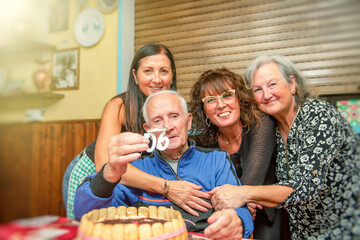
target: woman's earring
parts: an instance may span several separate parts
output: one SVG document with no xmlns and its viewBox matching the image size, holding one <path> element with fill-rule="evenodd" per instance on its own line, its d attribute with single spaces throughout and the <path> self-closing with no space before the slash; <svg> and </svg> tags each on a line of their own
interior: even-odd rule
<svg viewBox="0 0 360 240">
<path fill-rule="evenodd" d="M 210 119 L 207 117 L 205 121 L 206 124 L 209 128 L 211 124 L 211 123 Z"/>
<path fill-rule="evenodd" d="M 139 82 L 135 81 L 136 85 L 138 85 L 138 83 Z"/>
</svg>

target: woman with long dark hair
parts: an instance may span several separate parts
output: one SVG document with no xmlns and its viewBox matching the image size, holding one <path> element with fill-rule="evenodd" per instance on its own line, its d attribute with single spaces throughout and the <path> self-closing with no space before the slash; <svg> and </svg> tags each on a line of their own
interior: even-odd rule
<svg viewBox="0 0 360 240">
<path fill-rule="evenodd" d="M 141 108 L 147 96 L 152 93 L 168 89 L 176 89 L 176 71 L 175 62 L 172 54 L 166 46 L 159 44 L 147 44 L 140 48 L 135 55 L 132 62 L 129 74 L 129 79 L 127 91 L 112 98 L 106 105 L 102 115 L 101 124 L 98 136 L 96 140 L 88 146 L 71 162 L 66 171 L 63 181 L 63 194 L 68 218 L 74 218 L 73 205 L 76 188 L 84 181 L 85 177 L 99 171 L 109 159 L 109 150 L 108 145 L 111 137 L 126 132 L 119 146 L 121 149 L 121 144 L 139 144 L 139 138 L 134 138 L 135 133 L 144 134 L 143 128 L 144 120 L 141 112 Z M 164 194 L 164 183 L 171 185 L 166 195 L 170 200 L 191 214 L 197 216 L 198 214 L 194 209 L 202 211 L 206 211 L 207 208 L 211 208 L 211 204 L 200 198 L 210 198 L 209 194 L 200 191 L 201 186 L 185 181 L 166 181 L 165 179 L 153 176 L 139 170 L 131 165 L 129 165 L 128 169 L 121 179 L 121 183 L 128 186 L 143 189 L 149 191 Z M 147 152 L 135 153 L 129 153 L 139 157 Z M 124 151 L 131 151 L 131 149 L 124 149 Z"/>
</svg>

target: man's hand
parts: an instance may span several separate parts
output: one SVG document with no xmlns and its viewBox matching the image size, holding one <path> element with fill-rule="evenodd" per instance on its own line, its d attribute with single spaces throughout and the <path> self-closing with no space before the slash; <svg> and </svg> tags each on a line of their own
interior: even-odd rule
<svg viewBox="0 0 360 240">
<path fill-rule="evenodd" d="M 204 235 L 209 238 L 226 240 L 227 239 L 235 240 L 242 239 L 243 235 L 243 230 L 241 220 L 234 209 L 226 209 L 224 210 L 216 211 L 207 220 L 210 225 L 204 231 Z"/>
<path fill-rule="evenodd" d="M 257 209 L 263 209 L 263 206 L 260 205 L 255 203 L 248 203 L 248 208 L 250 212 L 253 219 L 254 220 L 255 220 L 256 214 Z"/>
<path fill-rule="evenodd" d="M 193 215 L 198 217 L 199 215 L 194 209 L 205 212 L 212 208 L 212 205 L 201 198 L 210 199 L 211 195 L 207 193 L 200 191 L 202 187 L 193 183 L 185 181 L 170 181 L 170 187 L 167 196 L 168 199 L 189 213 Z"/>
<path fill-rule="evenodd" d="M 110 182 L 118 182 L 122 175 L 126 172 L 128 163 L 140 158 L 141 154 L 140 152 L 145 151 L 148 147 L 150 140 L 139 134 L 128 132 L 124 132 L 110 138 L 109 147 L 109 161 L 104 170 L 104 178 Z"/>
</svg>

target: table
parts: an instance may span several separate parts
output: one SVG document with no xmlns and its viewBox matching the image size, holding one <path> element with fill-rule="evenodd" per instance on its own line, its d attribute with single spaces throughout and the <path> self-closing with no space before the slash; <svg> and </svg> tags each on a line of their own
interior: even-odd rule
<svg viewBox="0 0 360 240">
<path fill-rule="evenodd" d="M 0 225 L 0 239 L 52 239 L 63 240 L 74 239 L 76 236 L 79 222 L 65 217 L 46 215 L 32 218 L 20 219 L 4 224 Z"/>
<path fill-rule="evenodd" d="M 39 240 L 44 239 L 67 240 L 71 240 L 76 238 L 77 232 L 79 226 L 79 222 L 75 220 L 57 216 L 46 215 L 32 218 L 20 219 L 4 224 L 0 225 L 0 239 L 28 239 L 26 240 L 34 239 Z M 201 236 L 201 234 L 188 234 L 189 240 L 211 240 L 211 239 Z"/>
<path fill-rule="evenodd" d="M 71 240 L 76 238 L 77 232 L 79 226 L 79 222 L 75 220 L 70 219 L 63 217 L 47 215 L 38 217 L 14 220 L 14 221 L 4 224 L 0 225 L 0 239 L 35 239 L 39 240 L 42 239 Z M 201 236 L 197 234 L 189 234 L 189 240 L 206 240 L 210 239 Z"/>
</svg>

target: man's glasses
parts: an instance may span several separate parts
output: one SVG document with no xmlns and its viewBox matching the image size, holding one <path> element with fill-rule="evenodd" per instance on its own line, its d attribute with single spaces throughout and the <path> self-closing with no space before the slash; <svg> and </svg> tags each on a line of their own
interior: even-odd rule
<svg viewBox="0 0 360 240">
<path fill-rule="evenodd" d="M 223 92 L 220 96 L 208 96 L 203 98 L 202 101 L 203 101 L 205 105 L 210 106 L 215 106 L 218 104 L 219 98 L 221 98 L 223 102 L 227 104 L 232 103 L 235 98 L 235 91 L 234 89 Z"/>
</svg>

